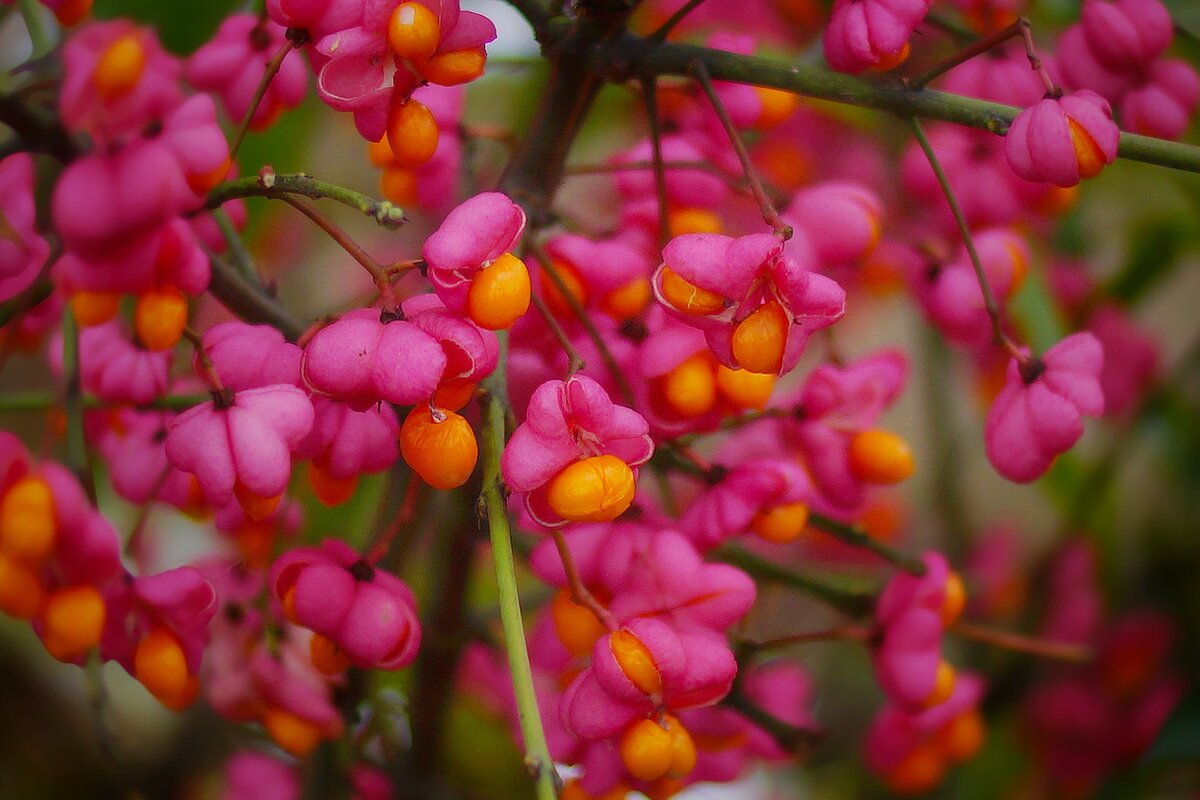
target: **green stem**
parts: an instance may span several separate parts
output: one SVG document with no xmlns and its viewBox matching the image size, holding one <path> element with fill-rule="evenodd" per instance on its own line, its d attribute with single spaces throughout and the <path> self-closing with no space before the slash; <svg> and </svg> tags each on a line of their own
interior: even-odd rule
<svg viewBox="0 0 1200 800">
<path fill-rule="evenodd" d="M 824 580 L 790 569 L 740 547 L 726 546 L 711 553 L 717 560 L 733 565 L 758 578 L 800 590 L 852 616 L 865 615 L 872 610 L 875 600 L 875 592 L 858 588 L 835 585 Z"/>
<path fill-rule="evenodd" d="M 288 341 L 296 342 L 304 332 L 304 325 L 297 320 L 271 295 L 261 287 L 250 284 L 235 267 L 218 257 L 210 256 L 212 275 L 208 291 L 238 317 L 248 322 L 269 324 L 278 329 Z"/>
<path fill-rule="evenodd" d="M 63 371 L 66 381 L 64 396 L 64 408 L 66 419 L 66 437 L 67 461 L 84 488 L 92 504 L 96 505 L 96 492 L 87 451 L 84 430 L 84 407 L 80 375 L 79 352 L 79 327 L 72 311 L 68 307 L 63 314 Z"/>
<path fill-rule="evenodd" d="M 264 197 L 272 199 L 282 199 L 291 195 L 298 195 L 314 199 L 329 199 L 356 210 L 372 219 L 387 230 L 396 230 L 406 221 L 403 209 L 389 201 L 374 198 L 348 188 L 316 179 L 304 174 L 278 174 L 269 166 L 264 166 L 258 175 L 243 177 L 220 184 L 209 193 L 204 207 L 211 209 L 219 208 L 222 204 L 234 199 L 252 197 Z"/>
<path fill-rule="evenodd" d="M 212 215 L 226 243 L 229 259 L 246 281 L 253 284 L 261 284 L 259 273 L 247 248 L 228 213 L 222 207 L 212 211 Z"/>
<path fill-rule="evenodd" d="M 8 413 L 15 412 L 32 412 L 49 410 L 59 405 L 59 399 L 51 393 L 31 391 L 0 394 L 0 412 Z M 184 410 L 208 401 L 212 398 L 207 395 L 173 395 L 157 398 L 151 402 L 134 406 L 139 409 Z M 129 403 L 115 403 L 92 396 L 84 396 L 82 400 L 82 407 L 86 409 L 96 409 L 130 407 Z"/>
<path fill-rule="evenodd" d="M 50 51 L 51 45 L 41 18 L 42 9 L 35 0 L 19 0 L 19 7 L 29 35 L 32 47 L 32 58 L 37 59 Z"/>
<path fill-rule="evenodd" d="M 558 778 L 549 752 L 536 697 L 525 636 L 514 562 L 510 526 L 501 486 L 500 459 L 505 444 L 505 414 L 503 396 L 496 393 L 502 388 L 502 383 L 488 378 L 486 392 L 482 398 L 483 478 L 482 501 L 487 518 L 493 552 L 505 649 L 511 673 L 521 729 L 526 748 L 525 765 L 536 782 L 536 797 L 540 800 L 556 800 Z M 496 372 L 502 375 L 504 359 Z"/>
<path fill-rule="evenodd" d="M 896 82 L 875 81 L 834 72 L 822 67 L 777 61 L 673 42 L 655 44 L 634 34 L 625 34 L 612 46 L 596 54 L 597 68 L 604 69 L 614 78 L 660 74 L 691 77 L 696 60 L 703 63 L 712 79 L 780 89 L 808 97 L 891 112 L 901 116 L 938 120 L 986 130 L 1002 136 L 1021 109 L 929 89 L 911 90 Z M 1200 147 L 1122 132 L 1118 154 L 1124 158 L 1192 172 L 1200 172 Z"/>
<path fill-rule="evenodd" d="M 855 526 L 849 525 L 815 512 L 809 512 L 808 524 L 829 534 L 849 545 L 872 552 L 913 575 L 923 575 L 926 571 L 926 566 L 922 561 L 907 554 L 894 549 L 872 537 L 863 530 Z"/>
</svg>

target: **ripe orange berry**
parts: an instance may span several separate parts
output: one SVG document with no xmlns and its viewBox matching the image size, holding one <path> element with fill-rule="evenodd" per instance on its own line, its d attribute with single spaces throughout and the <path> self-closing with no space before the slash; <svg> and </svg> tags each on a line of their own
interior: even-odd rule
<svg viewBox="0 0 1200 800">
<path fill-rule="evenodd" d="M 412 169 L 401 166 L 392 166 L 385 169 L 380 178 L 380 191 L 384 198 L 402 207 L 415 205 L 419 199 L 417 173 Z"/>
<path fill-rule="evenodd" d="M 459 411 L 469 403 L 474 396 L 477 388 L 476 383 L 463 379 L 452 379 L 443 383 L 436 391 L 433 400 L 435 406 L 453 411 Z"/>
<path fill-rule="evenodd" d="M 893 433 L 883 430 L 876 429 L 860 432 L 853 437 L 850 444 L 849 457 L 851 470 L 858 478 L 869 483 L 880 484 L 892 484 L 901 482 L 911 476 L 915 469 L 912 453 L 904 439 Z"/>
<path fill-rule="evenodd" d="M 185 177 L 189 188 L 198 195 L 206 194 L 223 181 L 230 171 L 231 160 L 227 158 L 207 172 L 187 173 Z"/>
<path fill-rule="evenodd" d="M 148 350 L 155 351 L 171 350 L 178 342 L 187 323 L 188 311 L 188 302 L 186 296 L 176 288 L 165 287 L 160 289 L 151 290 L 139 296 L 135 310 L 135 327 L 139 340 Z"/>
<path fill-rule="evenodd" d="M 300 623 L 297 614 L 295 602 L 296 586 L 293 584 L 286 589 L 281 600 L 281 604 L 283 612 L 286 618 L 293 623 L 299 625 Z"/>
<path fill-rule="evenodd" d="M 689 357 L 666 374 L 657 379 L 656 385 L 667 406 L 676 414 L 687 419 L 698 417 L 710 411 L 716 403 L 716 378 L 713 357 L 706 350 Z"/>
<path fill-rule="evenodd" d="M 242 560 L 253 569 L 264 569 L 269 566 L 272 559 L 276 536 L 274 524 L 268 521 L 250 521 L 240 527 L 235 536 L 235 542 Z"/>
<path fill-rule="evenodd" d="M 313 462 L 309 467 L 307 474 L 309 484 L 318 500 L 324 505 L 330 507 L 340 505 L 352 497 L 357 487 L 359 477 L 355 474 L 345 478 L 334 477 L 327 468 Z"/>
<path fill-rule="evenodd" d="M 772 374 L 756 373 L 744 369 L 736 370 L 718 364 L 716 374 L 717 387 L 728 404 L 739 410 L 761 410 L 765 408 L 775 387 L 776 376 Z"/>
<path fill-rule="evenodd" d="M 153 696 L 165 705 L 174 710 L 187 706 L 194 697 L 188 697 L 191 693 L 191 678 L 182 646 L 173 632 L 165 627 L 157 627 L 142 637 L 135 651 L 134 660 L 134 675 Z"/>
<path fill-rule="evenodd" d="M 725 298 L 720 294 L 697 287 L 677 274 L 668 267 L 664 267 L 660 277 L 661 292 L 664 299 L 676 309 L 684 313 L 696 315 L 709 315 L 718 313 L 725 308 Z"/>
<path fill-rule="evenodd" d="M 504 253 L 490 265 L 479 271 L 472 280 L 467 297 L 467 315 L 480 327 L 490 330 L 500 330 L 508 328 L 528 310 L 531 293 L 531 283 L 528 271 L 523 261 L 509 253 Z"/>
<path fill-rule="evenodd" d="M 400 449 L 404 460 L 427 484 L 438 489 L 453 489 L 465 483 L 474 470 L 478 455 L 477 441 L 470 425 L 461 415 L 438 407 L 436 418 L 427 405 L 419 405 L 410 412 L 403 423 L 400 433 Z"/>
<path fill-rule="evenodd" d="M 76 320 L 81 327 L 91 327 L 103 324 L 114 318 L 118 311 L 121 298 L 120 293 L 112 292 L 77 292 L 71 296 L 70 303 L 72 312 Z"/>
<path fill-rule="evenodd" d="M 731 347 L 735 359 L 742 368 L 756 373 L 777 374 L 781 368 L 789 329 L 789 320 L 781 304 L 773 300 L 765 303 L 740 322 L 734 330 Z"/>
<path fill-rule="evenodd" d="M 901 50 L 894 54 L 882 54 L 881 59 L 871 70 L 877 72 L 887 72 L 897 67 L 906 61 L 911 52 L 911 45 L 906 41 Z"/>
<path fill-rule="evenodd" d="M 957 716 L 939 730 L 937 736 L 937 742 L 944 758 L 952 762 L 963 762 L 975 756 L 982 746 L 986 733 L 986 727 L 981 714 L 973 709 Z"/>
<path fill-rule="evenodd" d="M 393 51 L 401 57 L 413 60 L 423 61 L 431 57 L 437 49 L 440 37 L 440 28 L 437 16 L 425 6 L 416 2 L 404 2 L 394 9 L 389 20 L 388 31 L 388 41 Z"/>
<path fill-rule="evenodd" d="M 573 602 L 570 591 L 562 588 L 554 597 L 551 603 L 551 615 L 555 631 L 559 640 L 570 654 L 578 657 L 590 653 L 594 644 L 605 632 L 605 628 L 592 611 Z"/>
<path fill-rule="evenodd" d="M 304 758 L 312 752 L 325 737 L 323 731 L 316 723 L 303 719 L 288 711 L 277 707 L 267 708 L 262 717 L 262 723 L 268 734 L 281 749 L 298 758 Z"/>
<path fill-rule="evenodd" d="M 668 215 L 669 228 L 673 236 L 677 236 L 691 233 L 709 233 L 718 234 L 723 232 L 724 226 L 721 217 L 714 211 L 708 209 L 695 207 L 686 207 L 671 210 Z"/>
<path fill-rule="evenodd" d="M 71 661 L 83 655 L 100 641 L 105 619 L 105 607 L 103 596 L 90 584 L 56 591 L 47 596 L 43 610 L 44 631 L 42 635 L 43 643 L 50 654 L 60 661 Z"/>
<path fill-rule="evenodd" d="M 43 586 L 35 572 L 19 561 L 0 555 L 0 610 L 12 617 L 19 619 L 30 619 L 35 615 L 41 606 L 44 596 Z"/>
<path fill-rule="evenodd" d="M 572 780 L 565 785 L 559 795 L 560 800 L 625 800 L 631 790 L 626 785 L 622 783 L 600 796 L 594 796 L 587 793 L 577 780 Z"/>
<path fill-rule="evenodd" d="M 645 278 L 638 278 L 611 291 L 601 302 L 601 308 L 616 319 L 622 321 L 638 315 L 646 308 L 649 303 L 653 293 L 649 280 Z"/>
<path fill-rule="evenodd" d="M 444 86 L 454 86 L 475 80 L 483 74 L 486 64 L 486 50 L 482 47 L 451 51 L 437 54 L 425 61 L 415 64 L 418 71 L 428 82 Z"/>
<path fill-rule="evenodd" d="M 966 604 L 967 594 L 963 580 L 958 573 L 951 571 L 947 577 L 945 587 L 945 595 L 941 610 L 941 616 L 943 627 L 950 627 L 960 616 Z"/>
<path fill-rule="evenodd" d="M 662 692 L 662 680 L 661 675 L 649 650 L 636 635 L 624 628 L 609 635 L 609 644 L 614 658 L 624 674 L 639 690 L 648 695 L 654 695 Z"/>
<path fill-rule="evenodd" d="M 16 559 L 26 562 L 39 562 L 49 556 L 57 537 L 57 521 L 51 489 L 44 479 L 33 476 L 26 476 L 15 483 L 0 502 L 0 551 Z"/>
<path fill-rule="evenodd" d="M 956 680 L 956 672 L 952 665 L 942 659 L 937 668 L 934 687 L 930 694 L 924 701 L 926 707 L 931 708 L 945 702 L 952 694 Z"/>
<path fill-rule="evenodd" d="M 382 170 L 395 165 L 395 157 L 392 151 L 391 146 L 385 134 L 378 142 L 370 142 L 368 146 L 368 156 L 372 165 Z"/>
<path fill-rule="evenodd" d="M 783 90 L 765 87 L 755 87 L 754 90 L 761 104 L 761 110 L 758 118 L 755 123 L 755 128 L 759 130 L 765 130 L 776 126 L 790 118 L 799 105 L 796 95 Z"/>
<path fill-rule="evenodd" d="M 265 497 L 255 494 L 242 484 L 240 480 L 235 483 L 234 494 L 243 510 L 251 520 L 260 521 L 267 519 L 274 513 L 282 499 L 282 494 L 269 497 Z"/>
<path fill-rule="evenodd" d="M 671 767 L 673 751 L 671 734 L 656 722 L 649 719 L 644 719 L 632 724 L 622 736 L 620 747 L 622 760 L 630 774 L 638 780 L 652 781 L 665 776 Z"/>
<path fill-rule="evenodd" d="M 310 658 L 314 666 L 325 675 L 339 675 L 345 672 L 351 664 L 349 655 L 333 641 L 319 634 L 314 634 L 310 641 Z"/>
<path fill-rule="evenodd" d="M 542 270 L 539 277 L 544 299 L 548 307 L 557 315 L 567 317 L 573 313 L 571 306 L 567 298 L 546 270 Z M 553 267 L 564 284 L 567 293 L 581 306 L 586 304 L 588 296 L 587 288 L 576 269 L 571 265 L 565 262 L 553 261 Z"/>
<path fill-rule="evenodd" d="M 1079 175 L 1081 180 L 1093 178 L 1101 172 L 1107 163 L 1105 155 L 1090 133 L 1072 118 L 1067 115 L 1067 121 L 1072 144 L 1079 167 Z"/>
<path fill-rule="evenodd" d="M 812 159 L 807 151 L 789 139 L 773 138 L 760 142 L 754 152 L 754 160 L 764 176 L 779 188 L 795 190 L 811 182 L 813 174 Z"/>
<path fill-rule="evenodd" d="M 925 742 L 910 752 L 884 779 L 889 789 L 896 794 L 907 796 L 925 794 L 938 786 L 944 777 L 946 766 L 936 745 L 932 742 Z"/>
<path fill-rule="evenodd" d="M 661 722 L 670 735 L 672 757 L 667 776 L 671 778 L 682 778 L 691 772 L 695 767 L 697 759 L 697 753 L 695 745 L 688 731 L 677 718 L 666 714 Z"/>
<path fill-rule="evenodd" d="M 635 493 L 635 478 L 631 468 L 617 457 L 610 455 L 592 456 L 576 462 L 564 469 L 548 483 L 546 495 L 547 503 L 563 519 L 578 522 L 603 522 L 615 519 L 625 512 L 632 503 Z"/>
<path fill-rule="evenodd" d="M 437 148 L 439 135 L 436 121 L 429 109 L 419 102 L 411 100 L 393 103 L 389 111 L 387 125 L 386 138 L 399 165 L 411 168 L 418 167 L 428 162 L 433 156 Z"/>
<path fill-rule="evenodd" d="M 105 100 L 112 100 L 133 90 L 140 80 L 146 65 L 146 53 L 137 33 L 129 33 L 117 39 L 107 47 L 98 60 L 92 74 L 92 80 L 98 94 Z"/>
<path fill-rule="evenodd" d="M 808 508 L 803 502 L 780 505 L 757 514 L 752 521 L 751 528 L 761 537 L 771 542 L 784 543 L 796 539 L 803 533 L 808 517 Z"/>
</svg>

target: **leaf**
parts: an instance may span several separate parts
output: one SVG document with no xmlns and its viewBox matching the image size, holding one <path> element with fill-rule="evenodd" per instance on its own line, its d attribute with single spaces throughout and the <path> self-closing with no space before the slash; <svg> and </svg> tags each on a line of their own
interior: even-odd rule
<svg viewBox="0 0 1200 800">
<path fill-rule="evenodd" d="M 1170 274 L 1188 237 L 1188 225 L 1181 220 L 1159 219 L 1143 225 L 1132 237 L 1134 247 L 1124 268 L 1109 280 L 1105 288 L 1107 294 L 1129 305 L 1134 304 L 1156 286 L 1160 280 Z"/>
<path fill-rule="evenodd" d="M 166 49 L 180 55 L 190 54 L 211 37 L 224 19 L 244 4 L 239 0 L 212 0 L 163 2 L 159 0 L 94 0 L 93 13 L 99 19 L 112 19 L 118 17 L 129 17 L 157 28 L 161 42 Z"/>
</svg>

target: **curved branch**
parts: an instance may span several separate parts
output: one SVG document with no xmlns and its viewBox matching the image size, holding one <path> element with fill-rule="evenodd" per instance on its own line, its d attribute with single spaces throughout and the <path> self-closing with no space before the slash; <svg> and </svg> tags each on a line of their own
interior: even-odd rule
<svg viewBox="0 0 1200 800">
<path fill-rule="evenodd" d="M 264 166 L 257 175 L 244 177 L 220 184 L 208 194 L 204 208 L 215 209 L 230 200 L 249 197 L 264 197 L 274 199 L 283 199 L 289 196 L 299 195 L 313 199 L 330 199 L 354 209 L 367 216 L 386 229 L 395 230 L 406 222 L 403 209 L 387 200 L 377 199 L 345 187 L 318 180 L 305 174 L 278 174 L 269 166 Z"/>
<path fill-rule="evenodd" d="M 897 82 L 874 81 L 830 71 L 822 67 L 786 63 L 686 44 L 670 43 L 655 44 L 642 37 L 626 33 L 611 47 L 596 52 L 597 68 L 605 69 L 613 79 L 625 80 L 632 76 L 672 75 L 689 78 L 695 62 L 701 62 L 713 79 L 781 89 L 808 97 L 891 112 L 900 115 L 951 122 L 1003 135 L 1021 109 L 930 89 L 912 90 Z M 1124 158 L 1192 172 L 1200 172 L 1200 147 L 1128 133 L 1121 133 L 1119 155 Z"/>
</svg>

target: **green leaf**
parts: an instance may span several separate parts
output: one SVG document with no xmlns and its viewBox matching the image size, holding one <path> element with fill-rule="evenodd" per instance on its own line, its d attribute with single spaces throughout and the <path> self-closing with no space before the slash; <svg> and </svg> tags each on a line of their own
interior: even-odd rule
<svg viewBox="0 0 1200 800">
<path fill-rule="evenodd" d="M 1169 275 L 1189 235 L 1189 224 L 1177 219 L 1157 219 L 1142 226 L 1131 238 L 1136 243 L 1124 268 L 1111 278 L 1105 288 L 1107 294 L 1127 304 L 1134 304 L 1158 284 L 1159 280 Z"/>
<path fill-rule="evenodd" d="M 1142 758 L 1142 765 L 1150 765 L 1171 761 L 1188 761 L 1194 763 L 1200 762 L 1200 689 L 1196 689 L 1180 701 L 1160 731 L 1156 741 Z"/>
<path fill-rule="evenodd" d="M 159 0 L 94 0 L 93 13 L 98 19 L 112 19 L 118 17 L 129 17 L 157 28 L 164 47 L 177 54 L 189 54 L 210 39 L 224 19 L 245 4 L 240 0 L 214 0 L 163 2 Z"/>
</svg>

